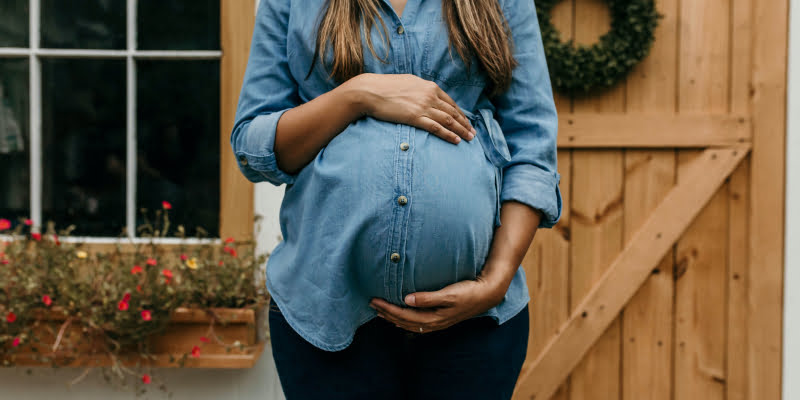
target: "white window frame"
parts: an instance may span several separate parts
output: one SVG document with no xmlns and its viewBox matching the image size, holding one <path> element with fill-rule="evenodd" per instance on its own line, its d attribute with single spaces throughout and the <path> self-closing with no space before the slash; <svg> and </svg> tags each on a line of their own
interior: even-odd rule
<svg viewBox="0 0 800 400">
<path fill-rule="evenodd" d="M 41 58 L 104 59 L 126 59 L 126 215 L 127 239 L 94 236 L 65 238 L 66 241 L 76 241 L 92 243 L 115 243 L 121 241 L 150 242 L 154 239 L 134 237 L 136 220 L 136 148 L 137 77 L 136 60 L 221 60 L 222 51 L 196 51 L 192 50 L 172 51 L 146 51 L 138 50 L 137 35 L 137 10 L 138 0 L 126 0 L 127 14 L 126 26 L 127 38 L 126 50 L 62 49 L 40 48 L 40 32 L 41 0 L 29 0 L 29 48 L 0 47 L 0 58 L 20 58 L 27 57 L 29 61 L 29 91 L 30 217 L 34 222 L 34 230 L 40 230 L 42 222 L 42 89 Z M 183 243 L 192 244 L 218 241 L 220 239 L 168 238 L 159 238 L 154 240 L 165 244 L 174 243 Z"/>
</svg>

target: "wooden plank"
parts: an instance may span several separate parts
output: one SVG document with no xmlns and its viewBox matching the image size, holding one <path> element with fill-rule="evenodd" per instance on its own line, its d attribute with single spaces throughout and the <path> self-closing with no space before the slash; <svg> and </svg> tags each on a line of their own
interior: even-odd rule
<svg viewBox="0 0 800 400">
<path fill-rule="evenodd" d="M 754 131 L 753 154 L 751 159 L 750 204 L 750 235 L 749 326 L 748 357 L 750 364 L 749 398 L 755 400 L 776 400 L 780 398 L 781 383 L 782 325 L 782 291 L 783 285 L 785 202 L 784 193 L 785 171 L 786 98 L 788 0 L 755 1 L 752 14 L 753 21 L 757 21 L 753 39 L 753 100 L 752 107 Z"/>
<path fill-rule="evenodd" d="M 675 399 L 700 398 L 710 400 L 724 399 L 726 374 L 725 367 L 726 332 L 727 244 L 727 185 L 723 185 L 676 244 L 676 264 L 675 367 Z M 681 20 L 680 69 L 678 109 L 681 114 L 729 113 L 731 56 L 730 30 L 731 0 L 714 0 L 698 2 L 684 1 L 680 3 Z M 680 150 L 678 158 L 678 181 L 685 179 L 686 164 L 699 155 L 700 151 Z"/>
<path fill-rule="evenodd" d="M 623 152 L 617 148 L 575 152 L 573 158 L 573 190 L 580 196 L 573 196 L 573 203 L 571 263 L 571 303 L 573 307 L 585 296 L 605 271 L 609 264 L 623 247 Z M 615 320 L 573 371 L 570 378 L 570 400 L 618 400 L 620 396 L 621 333 L 620 320 Z M 594 43 L 610 29 L 610 16 L 607 3 L 601 0 L 577 0 L 575 12 L 575 40 L 579 43 Z M 573 105 L 575 113 L 623 113 L 625 109 L 626 82 L 622 82 L 615 87 L 595 96 L 575 98 Z"/>
<path fill-rule="evenodd" d="M 727 146 L 751 142 L 751 119 L 744 115 L 717 114 L 675 115 L 670 111 L 663 113 L 635 111 L 629 114 L 619 113 L 588 113 L 562 114 L 559 119 L 558 147 L 563 148 L 605 148 L 626 147 L 659 148 Z"/>
<path fill-rule="evenodd" d="M 749 182 L 750 158 L 745 158 L 731 176 L 729 183 L 728 292 L 727 348 L 726 367 L 727 374 L 726 387 L 726 400 L 749 400 L 748 391 L 750 361 L 747 355 L 748 344 L 749 306 L 748 308 L 749 257 L 748 238 L 750 233 L 749 226 Z M 754 0 L 737 0 L 732 3 L 731 30 L 731 87 L 729 111 L 733 114 L 751 114 L 751 104 L 753 52 L 752 39 L 754 23 L 752 9 Z"/>
<path fill-rule="evenodd" d="M 687 168 L 683 178 L 666 196 L 607 269 L 605 273 L 582 300 L 555 338 L 548 344 L 522 379 L 532 381 L 519 389 L 518 396 L 524 399 L 547 399 L 605 330 L 617 317 L 620 310 L 651 274 L 653 270 L 694 218 L 711 198 L 736 166 L 749 151 L 749 147 L 704 150 L 701 156 L 694 159 Z M 578 217 L 573 212 L 573 220 Z"/>
<path fill-rule="evenodd" d="M 622 322 L 623 336 L 622 359 L 622 399 L 672 400 L 672 360 L 674 276 L 672 267 L 673 253 L 671 248 L 658 264 L 651 275 L 625 307 Z M 678 0 L 662 0 L 655 4 L 664 17 L 659 23 L 656 33 L 657 40 L 654 44 L 650 54 L 632 73 L 628 80 L 627 95 L 627 113 L 660 113 L 665 116 L 674 118 L 677 74 L 677 39 Z M 632 236 L 675 183 L 675 150 L 640 150 L 630 149 L 625 152 L 625 183 L 624 226 L 625 242 L 629 242 Z M 648 137 L 674 137 L 681 132 L 680 128 L 665 134 L 655 134 L 649 129 L 644 131 Z"/>
<path fill-rule="evenodd" d="M 570 207 L 563 206 L 562 215 L 558 223 L 551 229 L 538 229 L 532 244 L 522 264 L 525 271 L 531 299 L 529 306 L 531 326 L 526 361 L 519 376 L 524 375 L 527 369 L 532 367 L 532 362 L 548 342 L 556 335 L 558 330 L 569 316 L 569 289 Z M 558 155 L 558 166 L 562 177 L 560 185 L 564 205 L 570 204 L 571 194 L 571 152 L 561 150 Z M 567 388 L 564 384 L 550 400 L 567 399 Z M 526 381 L 519 380 L 518 385 L 525 385 Z"/>
<path fill-rule="evenodd" d="M 574 37 L 574 22 L 575 0 L 564 0 L 555 5 L 551 13 L 551 21 L 559 32 L 562 40 L 567 41 Z M 558 92 L 554 92 L 554 100 L 559 114 L 565 115 L 572 112 L 572 98 Z"/>
<path fill-rule="evenodd" d="M 220 131 L 220 178 L 221 185 L 220 196 L 220 237 L 234 237 L 238 239 L 252 239 L 254 228 L 254 185 L 245 178 L 238 169 L 230 144 L 230 134 L 232 129 L 239 95 L 248 59 L 255 18 L 255 0 L 221 0 L 220 6 L 221 30 L 221 44 L 222 52 L 220 82 L 221 86 L 220 103 L 221 108 L 220 115 L 221 124 Z"/>
</svg>

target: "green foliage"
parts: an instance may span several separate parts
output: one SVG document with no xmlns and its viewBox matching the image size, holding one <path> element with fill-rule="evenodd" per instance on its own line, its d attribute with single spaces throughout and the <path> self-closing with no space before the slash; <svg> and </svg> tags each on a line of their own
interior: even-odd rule
<svg viewBox="0 0 800 400">
<path fill-rule="evenodd" d="M 550 13 L 559 0 L 536 0 L 536 4 L 545 52 L 553 86 L 556 90 L 569 95 L 583 95 L 592 94 L 609 88 L 625 78 L 632 68 L 647 56 L 654 41 L 654 32 L 661 16 L 657 11 L 653 0 L 607 0 L 611 17 L 611 30 L 600 38 L 593 46 L 576 45 L 573 40 L 563 43 L 559 33 L 551 23 Z"/>
<path fill-rule="evenodd" d="M 237 242 L 233 239 L 199 241 L 201 244 L 159 244 L 154 239 L 166 237 L 170 229 L 168 214 L 169 204 L 165 202 L 164 209 L 155 211 L 155 222 L 148 221 L 137 230 L 142 240 L 105 246 L 110 250 L 90 252 L 84 249 L 86 244 L 66 239 L 74 226 L 57 232 L 51 223 L 45 233 L 32 233 L 30 221 L 23 221 L 10 231 L 10 221 L 0 219 L 0 234 L 8 235 L 6 240 L 0 242 L 0 365 L 13 366 L 20 351 L 34 352 L 35 360 L 57 367 L 66 365 L 87 348 L 99 349 L 115 361 L 110 370 L 121 379 L 133 375 L 149 382 L 149 375 L 140 375 L 125 367 L 118 361 L 123 354 L 139 354 L 144 360 L 152 356 L 147 338 L 165 331 L 171 315 L 176 308 L 185 307 L 209 310 L 213 308 L 262 308 L 268 299 L 261 269 L 267 255 L 257 255 L 253 242 Z M 55 313 L 63 315 L 62 331 L 69 327 L 83 335 L 59 335 L 45 322 L 53 319 Z M 222 345 L 221 339 L 213 336 L 213 323 L 209 328 L 210 338 L 198 338 L 198 343 L 187 343 L 186 353 L 176 361 L 180 366 L 193 351 L 193 345 L 211 341 Z M 184 228 L 178 225 L 172 235 L 184 239 Z M 238 342 L 229 346 L 241 346 Z"/>
</svg>

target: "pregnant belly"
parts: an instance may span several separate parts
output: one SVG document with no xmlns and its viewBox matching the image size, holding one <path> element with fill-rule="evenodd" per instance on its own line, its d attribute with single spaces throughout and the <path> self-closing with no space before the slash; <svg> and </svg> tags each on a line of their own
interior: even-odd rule
<svg viewBox="0 0 800 400">
<path fill-rule="evenodd" d="M 478 138 L 455 145 L 422 130 L 406 127 L 409 136 L 403 136 L 410 146 L 406 151 L 399 150 L 398 125 L 368 119 L 355 122 L 329 143 L 298 179 L 297 186 L 307 186 L 302 192 L 289 189 L 283 202 L 299 203 L 299 197 L 309 196 L 303 204 L 312 203 L 325 210 L 314 221 L 304 220 L 296 236 L 299 248 L 304 246 L 303 237 L 311 231 L 325 230 L 330 238 L 327 242 L 337 244 L 325 253 L 343 257 L 332 268 L 341 270 L 328 275 L 317 269 L 313 277 L 318 286 L 324 285 L 328 279 L 345 279 L 353 289 L 368 297 L 404 296 L 410 292 L 435 290 L 462 280 L 475 278 L 482 267 L 489 250 L 494 231 L 497 203 L 495 167 L 487 158 Z M 386 262 L 392 252 L 403 254 L 399 263 Z M 397 195 L 406 195 L 407 205 L 398 206 Z M 307 248 L 308 253 L 318 250 Z M 323 262 L 332 260 L 326 256 Z"/>
</svg>

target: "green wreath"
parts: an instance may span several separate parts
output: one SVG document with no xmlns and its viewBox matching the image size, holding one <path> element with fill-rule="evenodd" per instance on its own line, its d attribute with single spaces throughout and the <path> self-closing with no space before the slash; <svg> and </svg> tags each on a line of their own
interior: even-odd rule
<svg viewBox="0 0 800 400">
<path fill-rule="evenodd" d="M 653 0 L 606 0 L 610 9 L 611 21 L 611 28 L 609 32 L 600 37 L 599 41 L 592 46 L 575 45 L 573 40 L 562 42 L 559 33 L 552 24 L 550 14 L 553 8 L 560 0 L 535 0 L 545 53 L 553 87 L 560 92 L 571 95 L 585 95 L 609 88 L 625 78 L 632 68 L 647 56 L 654 40 L 654 32 L 661 16 L 657 11 Z"/>
</svg>

